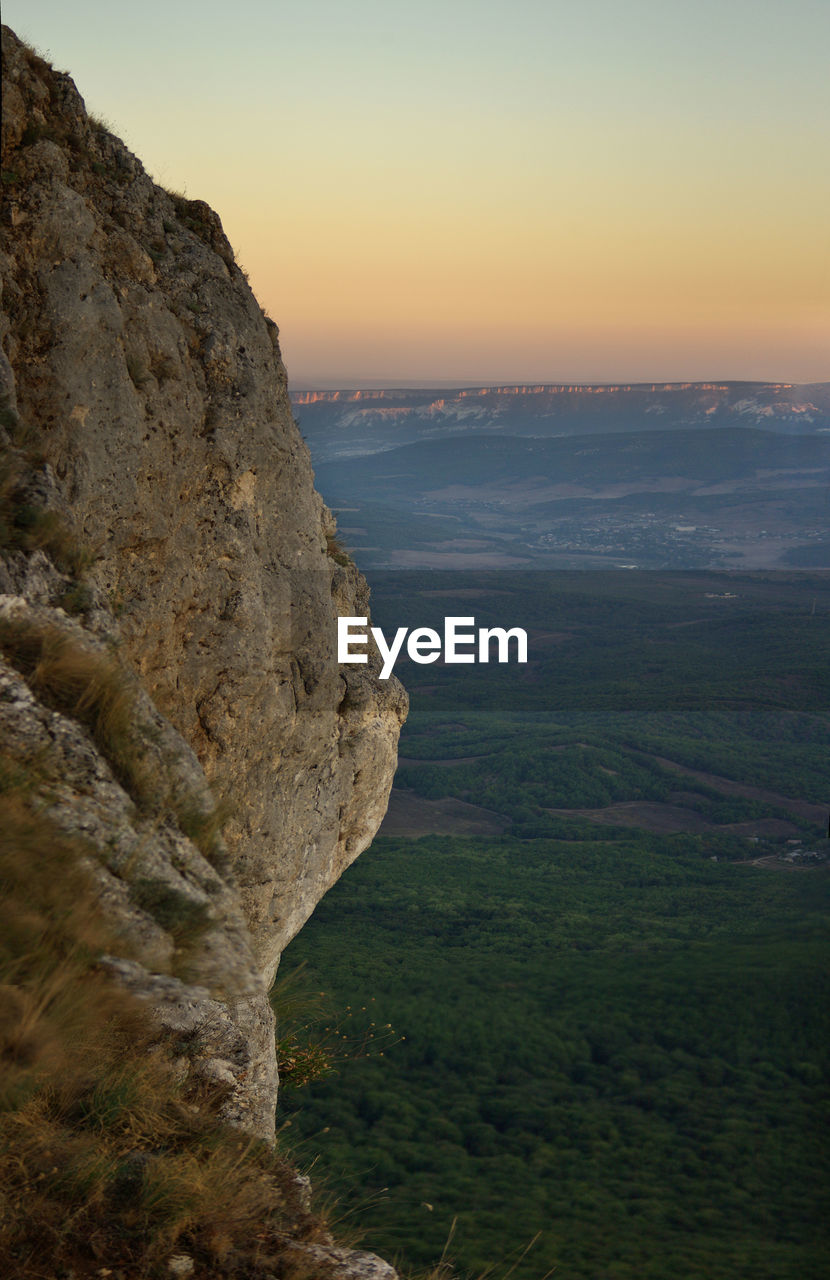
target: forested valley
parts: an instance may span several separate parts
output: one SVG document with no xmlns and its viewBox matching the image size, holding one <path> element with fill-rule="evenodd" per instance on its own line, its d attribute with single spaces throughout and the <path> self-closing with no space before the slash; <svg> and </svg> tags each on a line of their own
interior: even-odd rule
<svg viewBox="0 0 830 1280">
<path fill-rule="evenodd" d="M 399 669 L 413 697 L 390 814 L 374 844 L 344 876 L 285 955 L 275 998 L 281 1021 L 283 1139 L 370 1247 L 411 1267 L 429 1267 L 446 1251 L 461 1273 L 541 1277 L 549 1272 L 576 1280 L 756 1280 L 817 1280 L 826 1273 L 828 1157 L 828 800 L 830 592 L 821 574 L 446 574 L 388 576 L 373 582 L 373 619 L 387 626 L 439 625 L 445 614 L 475 615 L 477 625 L 526 626 L 530 637 L 528 666 L 414 666 Z"/>
</svg>

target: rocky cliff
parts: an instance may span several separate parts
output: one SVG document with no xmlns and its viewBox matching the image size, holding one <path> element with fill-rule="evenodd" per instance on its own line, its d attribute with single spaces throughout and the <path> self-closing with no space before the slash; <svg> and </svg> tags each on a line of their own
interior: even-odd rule
<svg viewBox="0 0 830 1280">
<path fill-rule="evenodd" d="M 225 1118 L 263 1137 L 272 1136 L 276 1078 L 268 993 L 282 950 L 345 867 L 369 844 L 385 810 L 407 698 L 396 680 L 378 681 L 378 663 L 341 669 L 336 662 L 336 616 L 367 613 L 367 585 L 336 545 L 333 519 L 314 490 L 309 455 L 292 419 L 276 326 L 259 308 L 213 210 L 157 187 L 122 143 L 88 115 L 71 78 L 53 69 L 3 28 L 3 136 L 2 369 L 4 380 L 0 603 L 0 710 L 4 749 L 25 765 L 52 823 L 82 844 L 103 900 L 124 944 L 107 962 L 129 987 L 143 995 L 188 1047 L 186 1067 L 225 1084 Z"/>
</svg>

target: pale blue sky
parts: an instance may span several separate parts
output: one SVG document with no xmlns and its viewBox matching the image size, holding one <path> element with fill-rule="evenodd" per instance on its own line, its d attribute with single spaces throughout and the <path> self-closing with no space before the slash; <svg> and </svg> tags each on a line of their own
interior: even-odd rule
<svg viewBox="0 0 830 1280">
<path fill-rule="evenodd" d="M 509 6 L 482 0 L 331 2 L 149 0 L 141 8 L 87 0 L 4 0 L 3 20 L 74 77 L 90 109 L 106 118 L 162 184 L 208 200 L 218 211 L 259 296 L 281 327 L 289 371 L 295 381 L 576 379 L 750 377 L 801 380 L 828 377 L 830 87 L 830 4 L 809 2 L 585 0 L 580 4 L 515 0 Z"/>
</svg>

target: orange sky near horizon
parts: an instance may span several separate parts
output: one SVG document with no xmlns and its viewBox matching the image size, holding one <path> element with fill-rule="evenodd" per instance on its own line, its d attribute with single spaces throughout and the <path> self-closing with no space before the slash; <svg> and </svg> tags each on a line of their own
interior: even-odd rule
<svg viewBox="0 0 830 1280">
<path fill-rule="evenodd" d="M 232 16 L 212 0 L 148 1 L 139 16 L 116 16 L 98 0 L 80 0 L 71 8 L 42 0 L 35 16 L 21 0 L 5 0 L 4 19 L 72 74 L 91 109 L 105 116 L 163 185 L 209 201 L 217 210 L 260 301 L 277 322 L 292 385 L 359 385 L 363 383 L 762 379 L 803 382 L 830 379 L 830 94 L 823 50 L 830 46 L 830 7 L 810 0 L 700 0 L 693 10 L 676 0 L 586 0 L 579 10 L 555 0 L 517 0 L 508 13 L 492 0 L 423 0 L 418 9 L 377 0 L 309 0 L 303 7 L 272 0 L 238 0 Z"/>
</svg>

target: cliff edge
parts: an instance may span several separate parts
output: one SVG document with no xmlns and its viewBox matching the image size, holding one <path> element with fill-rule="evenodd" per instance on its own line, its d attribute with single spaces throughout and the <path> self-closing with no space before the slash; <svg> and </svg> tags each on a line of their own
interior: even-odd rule
<svg viewBox="0 0 830 1280">
<path fill-rule="evenodd" d="M 121 141 L 90 117 L 70 77 L 54 70 L 3 27 L 2 379 L 0 511 L 0 717 L 5 751 L 27 767 L 28 789 L 66 838 L 78 840 L 123 945 L 107 962 L 129 988 L 149 999 L 166 1025 L 188 1041 L 189 1067 L 225 1085 L 224 1118 L 266 1139 L 273 1137 L 276 1072 L 268 991 L 282 951 L 341 872 L 369 844 L 385 811 L 407 697 L 396 680 L 378 681 L 378 663 L 341 669 L 336 662 L 336 617 L 368 613 L 367 584 L 336 545 L 334 521 L 314 489 L 309 454 L 292 418 L 276 325 L 261 312 L 212 209 L 158 188 Z"/>
<path fill-rule="evenodd" d="M 332 558 L 333 520 L 314 490 L 309 455 L 292 418 L 276 326 L 259 308 L 216 215 L 205 203 L 171 195 L 153 183 L 124 144 L 90 118 L 72 81 L 34 57 L 4 28 L 3 150 L 6 244 L 3 260 L 3 345 L 15 376 L 18 408 L 77 533 L 97 555 L 88 577 L 116 609 L 124 650 L 160 710 L 175 724 L 234 811 L 225 833 L 259 965 L 270 982 L 281 951 L 344 868 L 368 845 L 385 810 L 406 698 L 396 681 L 379 682 L 372 669 L 337 667 L 334 650 L 336 613 L 364 614 L 367 588 L 356 570 Z"/>
</svg>

